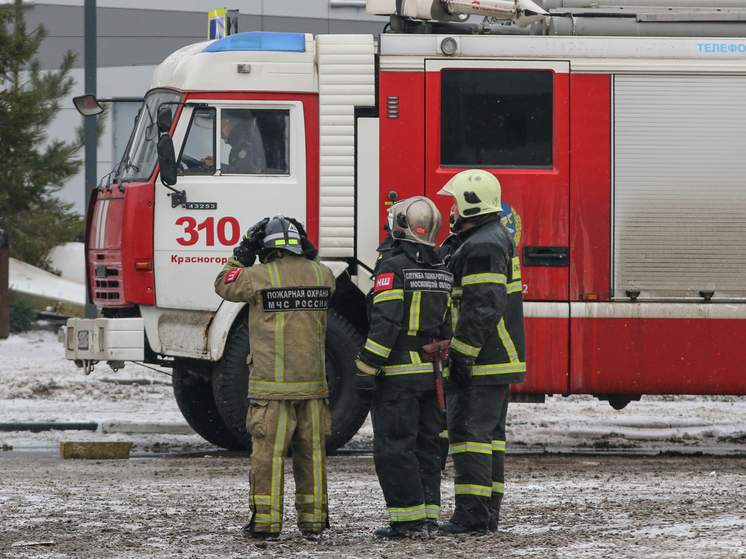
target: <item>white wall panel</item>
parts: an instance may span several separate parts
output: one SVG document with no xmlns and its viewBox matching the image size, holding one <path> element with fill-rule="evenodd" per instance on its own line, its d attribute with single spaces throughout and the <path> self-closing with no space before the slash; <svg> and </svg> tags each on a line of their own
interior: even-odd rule
<svg viewBox="0 0 746 559">
<path fill-rule="evenodd" d="M 338 145 L 325 145 L 320 151 L 321 157 L 327 156 L 331 156 L 354 155 L 354 146 Z"/>
</svg>

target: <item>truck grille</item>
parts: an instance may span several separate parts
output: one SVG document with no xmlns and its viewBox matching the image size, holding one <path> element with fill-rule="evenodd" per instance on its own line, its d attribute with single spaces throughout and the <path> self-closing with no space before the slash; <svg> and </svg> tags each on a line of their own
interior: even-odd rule
<svg viewBox="0 0 746 559">
<path fill-rule="evenodd" d="M 118 260 L 118 255 L 96 253 L 92 255 L 91 268 L 92 266 L 91 281 L 93 298 L 93 302 L 101 307 L 112 306 L 120 306 L 124 300 L 123 293 L 123 288 L 121 278 L 121 262 L 115 261 Z"/>
</svg>

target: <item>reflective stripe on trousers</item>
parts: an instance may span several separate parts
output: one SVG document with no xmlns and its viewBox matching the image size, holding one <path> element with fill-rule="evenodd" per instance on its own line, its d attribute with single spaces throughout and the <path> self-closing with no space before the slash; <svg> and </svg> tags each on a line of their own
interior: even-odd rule
<svg viewBox="0 0 746 559">
<path fill-rule="evenodd" d="M 437 404 L 437 397 L 434 390 L 414 390 L 388 384 L 383 380 L 374 399 L 372 414 L 374 433 L 374 464 L 392 522 L 408 522 L 439 518 L 440 501 L 441 455 L 438 436 L 442 426 L 442 417 Z"/>
<path fill-rule="evenodd" d="M 291 444 L 293 448 L 293 469 L 296 486 L 295 506 L 297 511 L 299 529 L 319 532 L 327 526 L 328 509 L 325 444 L 325 423 L 328 417 L 328 405 L 325 399 L 304 400 L 269 400 L 262 424 L 252 432 L 252 447 L 250 481 L 250 505 L 253 529 L 258 532 L 280 532 L 283 520 L 284 459 Z M 259 437 L 259 427 L 267 434 Z"/>
<path fill-rule="evenodd" d="M 461 525 L 477 529 L 486 529 L 491 519 L 497 523 L 504 485 L 505 426 L 509 393 L 509 384 L 472 386 L 450 390 L 447 396 L 448 433 L 455 472 L 455 502 L 456 506 L 452 520 Z"/>
</svg>

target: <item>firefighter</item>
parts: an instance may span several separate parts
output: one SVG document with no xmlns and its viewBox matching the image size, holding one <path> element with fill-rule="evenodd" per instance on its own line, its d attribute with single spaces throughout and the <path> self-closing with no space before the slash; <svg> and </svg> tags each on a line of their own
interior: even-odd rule
<svg viewBox="0 0 746 559">
<path fill-rule="evenodd" d="M 331 269 L 318 262 L 317 252 L 298 221 L 277 215 L 271 219 L 266 218 L 250 228 L 215 282 L 216 292 L 227 301 L 248 302 L 250 343 L 247 430 L 252 436 L 250 483 L 250 499 L 251 521 L 242 529 L 249 538 L 278 539 L 283 519 L 283 461 L 291 446 L 296 489 L 295 502 L 299 529 L 305 537 L 312 539 L 329 526 L 327 496 L 325 438 L 331 431 L 325 364 L 326 311 L 335 283 Z M 261 264 L 253 266 L 258 254 Z"/>
<path fill-rule="evenodd" d="M 396 204 L 393 211 L 392 229 L 393 247 L 378 266 L 373 292 L 369 335 L 356 361 L 358 369 L 354 385 L 364 394 L 373 394 L 372 416 L 374 433 L 374 463 L 390 516 L 390 524 L 373 532 L 378 539 L 427 538 L 430 529 L 436 530 L 440 507 L 440 482 L 441 470 L 438 437 L 442 422 L 435 379 L 436 372 L 433 363 L 423 361 L 422 347 L 432 342 L 450 339 L 450 295 L 452 277 L 433 249 L 442 219 L 433 202 L 423 197 L 414 197 Z"/>
<path fill-rule="evenodd" d="M 504 490 L 505 430 L 510 384 L 524 382 L 526 371 L 522 287 L 517 249 L 508 231 L 500 221 L 501 189 L 499 181 L 489 172 L 474 169 L 461 172 L 454 176 L 439 193 L 453 196 L 454 226 L 458 233 L 448 258 L 448 268 L 454 275 L 453 300 L 453 335 L 446 379 L 449 442 L 455 470 L 455 511 L 450 520 L 439 527 L 439 535 L 496 533 Z"/>
<path fill-rule="evenodd" d="M 262 138 L 255 118 L 250 110 L 238 109 L 224 109 L 221 114 L 220 129 L 222 141 L 231 147 L 228 157 L 228 162 L 221 165 L 221 174 L 256 174 L 264 172 L 266 165 L 266 160 Z M 215 163 L 212 155 L 201 159 L 202 163 L 210 167 Z"/>
</svg>

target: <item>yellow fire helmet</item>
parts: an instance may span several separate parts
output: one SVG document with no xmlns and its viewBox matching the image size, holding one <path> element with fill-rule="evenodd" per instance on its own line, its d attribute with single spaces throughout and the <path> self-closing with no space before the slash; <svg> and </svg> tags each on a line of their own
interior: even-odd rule
<svg viewBox="0 0 746 559">
<path fill-rule="evenodd" d="M 499 213 L 501 209 L 501 185 L 497 178 L 489 172 L 478 169 L 470 169 L 461 172 L 452 177 L 437 194 L 450 195 L 455 198 L 459 214 L 463 218 L 470 218 L 491 213 Z"/>
</svg>

